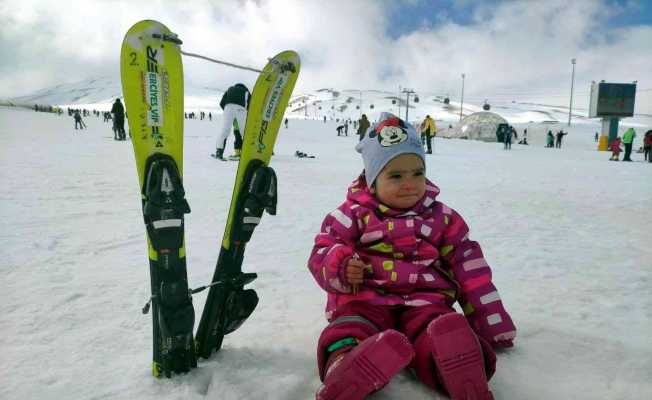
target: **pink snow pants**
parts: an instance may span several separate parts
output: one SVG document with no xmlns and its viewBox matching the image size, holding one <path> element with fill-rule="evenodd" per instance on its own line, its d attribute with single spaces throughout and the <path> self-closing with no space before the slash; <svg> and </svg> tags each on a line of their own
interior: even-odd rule
<svg viewBox="0 0 652 400">
<path fill-rule="evenodd" d="M 415 357 L 409 366 L 414 369 L 417 377 L 427 385 L 434 389 L 441 389 L 442 385 L 438 377 L 434 360 L 431 354 L 430 343 L 426 330 L 429 323 L 441 315 L 456 311 L 444 304 L 440 305 L 435 304 L 416 307 L 400 306 L 382 306 L 370 305 L 364 302 L 352 302 L 339 307 L 333 314 L 331 322 L 322 332 L 318 342 L 318 364 L 320 377 L 323 382 L 328 362 L 328 355 L 327 348 L 332 344 L 344 338 L 351 337 L 361 341 L 374 334 L 389 329 L 394 329 L 405 334 L 414 347 Z M 486 378 L 490 379 L 495 371 L 496 357 L 492 348 L 484 339 L 478 337 L 484 355 Z"/>
</svg>

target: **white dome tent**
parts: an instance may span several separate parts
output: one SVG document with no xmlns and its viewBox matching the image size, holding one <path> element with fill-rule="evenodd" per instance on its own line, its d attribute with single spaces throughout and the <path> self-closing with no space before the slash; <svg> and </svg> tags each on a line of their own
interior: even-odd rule
<svg viewBox="0 0 652 400">
<path fill-rule="evenodd" d="M 496 142 L 497 140 L 496 132 L 499 124 L 508 124 L 507 120 L 495 113 L 483 111 L 474 113 L 463 118 L 449 136 L 451 138 L 457 138 L 475 140 L 479 140 L 489 142 Z"/>
</svg>

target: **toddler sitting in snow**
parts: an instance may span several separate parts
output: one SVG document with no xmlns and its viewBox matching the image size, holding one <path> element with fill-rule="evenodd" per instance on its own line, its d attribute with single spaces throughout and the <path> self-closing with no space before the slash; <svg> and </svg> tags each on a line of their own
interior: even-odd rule
<svg viewBox="0 0 652 400">
<path fill-rule="evenodd" d="M 385 386 L 395 374 L 408 365 L 413 368 L 418 378 L 432 388 L 445 390 L 454 399 L 492 399 L 487 382 L 494 373 L 496 357 L 492 347 L 511 347 L 517 331 L 491 280 L 491 272 L 478 243 L 468 239 L 469 229 L 460 215 L 436 199 L 440 189 L 425 178 L 425 155 L 420 139 L 412 126 L 390 114 L 385 112 L 355 149 L 362 154 L 365 170 L 349 187 L 346 201 L 325 218 L 308 262 L 311 271 L 318 284 L 328 293 L 326 314 L 329 324 L 322 332 L 318 345 L 318 363 L 320 378 L 323 382 L 317 393 L 317 399 L 361 399 Z M 466 315 L 457 314 L 452 307 L 457 300 Z"/>
</svg>

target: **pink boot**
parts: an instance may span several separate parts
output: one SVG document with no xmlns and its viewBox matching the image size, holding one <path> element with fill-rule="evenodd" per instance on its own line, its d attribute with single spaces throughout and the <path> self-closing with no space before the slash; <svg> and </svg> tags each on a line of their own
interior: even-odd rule
<svg viewBox="0 0 652 400">
<path fill-rule="evenodd" d="M 332 364 L 327 372 L 323 384 L 316 393 L 316 400 L 353 400 L 364 399 L 371 393 L 385 386 L 393 376 L 410 363 L 414 355 L 412 346 L 406 337 L 398 331 L 390 329 L 367 338 L 340 359 Z"/>
<path fill-rule="evenodd" d="M 427 332 L 432 344 L 432 354 L 435 361 L 439 376 L 444 386 L 453 400 L 493 400 L 493 396 L 489 390 L 486 377 L 482 352 L 478 339 L 463 315 L 455 313 L 450 313 L 439 317 L 428 325 Z"/>
</svg>

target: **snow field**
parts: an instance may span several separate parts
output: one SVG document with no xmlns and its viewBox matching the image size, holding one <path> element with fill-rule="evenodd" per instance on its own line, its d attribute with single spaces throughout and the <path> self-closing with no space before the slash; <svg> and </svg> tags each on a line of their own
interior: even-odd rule
<svg viewBox="0 0 652 400">
<path fill-rule="evenodd" d="M 150 294 L 145 236 L 131 142 L 115 142 L 109 125 L 94 117 L 85 117 L 89 130 L 75 131 L 72 118 L 0 107 L 0 218 L 6 227 L 0 232 L 2 277 L 0 281 L 0 349 L 4 361 L 0 366 L 0 399 L 62 398 L 73 399 L 311 399 L 319 384 L 315 352 L 317 339 L 326 322 L 323 315 L 325 296 L 306 268 L 306 261 L 324 216 L 343 201 L 347 186 L 360 172 L 363 164 L 353 149 L 357 137 L 336 137 L 336 123 L 291 119 L 289 129 L 281 128 L 272 165 L 279 178 L 278 216 L 265 216 L 249 243 L 243 269 L 260 274 L 253 284 L 261 299 L 257 310 L 239 330 L 225 338 L 223 349 L 189 374 L 169 380 L 151 378 L 151 316 L 139 313 Z M 426 175 L 442 189 L 440 199 L 462 214 L 471 228 L 471 237 L 479 241 L 493 270 L 495 284 L 519 331 L 515 348 L 500 352 L 497 372 L 490 385 L 497 399 L 627 399 L 652 398 L 652 248 L 648 245 L 652 223 L 652 164 L 608 162 L 609 153 L 595 151 L 593 136 L 598 124 L 584 123 L 572 126 L 561 150 L 543 148 L 546 124 L 516 124 L 519 134 L 528 126 L 530 146 L 513 145 L 511 151 L 502 151 L 502 144 L 435 139 L 435 154 L 428 158 Z M 192 213 L 186 216 L 186 245 L 190 286 L 195 287 L 208 283 L 212 276 L 228 210 L 237 162 L 218 162 L 210 157 L 221 120 L 193 121 L 186 122 L 184 184 Z M 441 399 L 404 371 L 372 399 Z M 205 292 L 194 296 L 197 321 L 203 309 Z M 294 158 L 295 150 L 318 156 L 314 159 Z M 644 131 L 637 128 L 637 149 Z M 642 161 L 642 155 L 634 153 L 634 161 Z"/>
</svg>

